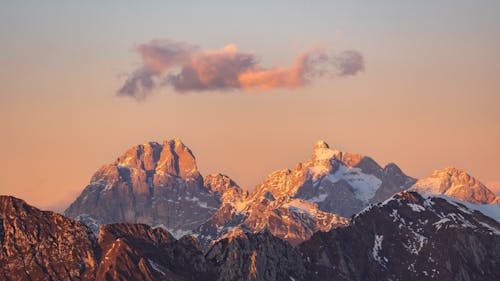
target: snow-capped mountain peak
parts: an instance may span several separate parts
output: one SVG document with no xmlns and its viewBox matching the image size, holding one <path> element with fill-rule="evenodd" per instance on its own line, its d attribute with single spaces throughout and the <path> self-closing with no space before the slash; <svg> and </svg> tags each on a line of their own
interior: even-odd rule
<svg viewBox="0 0 500 281">
<path fill-rule="evenodd" d="M 334 149 L 331 149 L 329 145 L 324 141 L 322 140 L 318 140 L 320 141 L 317 141 L 313 148 L 313 155 L 312 159 L 316 160 L 317 161 L 325 160 L 329 160 L 339 153 L 339 151 Z"/>
<path fill-rule="evenodd" d="M 465 171 L 464 170 L 452 167 L 449 167 L 442 170 L 434 170 L 429 177 L 418 181 L 414 185 L 412 189 L 422 194 L 432 195 L 433 194 L 442 194 L 472 203 L 477 204 L 483 204 L 500 203 L 500 198 L 497 196 L 476 178 L 472 176 Z"/>
</svg>

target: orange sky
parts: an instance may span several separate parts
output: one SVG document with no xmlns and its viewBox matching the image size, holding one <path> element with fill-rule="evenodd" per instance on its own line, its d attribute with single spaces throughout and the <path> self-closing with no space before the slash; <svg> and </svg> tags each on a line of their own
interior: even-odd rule
<svg viewBox="0 0 500 281">
<path fill-rule="evenodd" d="M 0 193 L 15 195 L 43 208 L 60 208 L 77 196 L 100 165 L 111 162 L 130 146 L 152 140 L 160 141 L 178 136 L 194 151 L 200 170 L 205 174 L 218 171 L 230 175 L 245 188 L 251 188 L 273 170 L 294 166 L 296 162 L 308 159 L 314 142 L 321 138 L 342 150 L 370 155 L 382 164 L 392 161 L 397 163 L 409 174 L 416 177 L 426 176 L 432 170 L 452 166 L 464 168 L 484 182 L 499 181 L 497 162 L 500 158 L 498 121 L 499 113 L 493 109 L 500 102 L 496 96 L 481 100 L 462 95 L 469 89 L 463 85 L 448 83 L 425 85 L 412 80 L 410 85 L 383 80 L 383 76 L 366 73 L 360 76 L 332 82 L 321 81 L 308 88 L 293 92 L 283 91 L 261 94 L 217 93 L 209 94 L 178 94 L 162 92 L 139 104 L 133 100 L 116 97 L 109 93 L 118 83 L 98 83 L 82 89 L 74 88 L 70 85 L 58 84 L 60 93 L 72 93 L 76 97 L 56 100 L 41 96 L 34 102 L 25 102 L 7 107 L 3 102 L 1 130 L 4 134 L 0 141 L 5 159 L 1 163 Z M 453 97 L 442 95 L 443 91 L 455 93 Z M 95 93 L 86 97 L 85 92 Z M 478 87 L 486 84 L 478 82 Z"/>
<path fill-rule="evenodd" d="M 111 162 L 131 146 L 153 140 L 158 141 L 179 137 L 194 151 L 201 173 L 224 172 L 244 187 L 251 189 L 273 170 L 290 167 L 309 158 L 315 140 L 322 139 L 339 149 L 371 156 L 381 164 L 395 162 L 412 177 L 425 177 L 433 170 L 453 166 L 465 169 L 485 183 L 494 182 L 498 193 L 500 148 L 500 84 L 498 78 L 500 71 L 500 23 L 495 12 L 498 1 L 471 2 L 454 0 L 433 8 L 424 3 L 403 4 L 396 2 L 383 8 L 374 2 L 362 6 L 350 1 L 333 5 L 330 1 L 312 6 L 296 2 L 287 3 L 286 11 L 278 4 L 256 3 L 199 6 L 189 2 L 160 4 L 156 7 L 118 7 L 110 4 L 48 5 L 8 3 L 0 11 L 0 124 L 2 156 L 0 163 L 0 194 L 14 195 L 43 208 L 62 209 L 77 196 L 100 165 Z M 242 91 L 190 93 L 177 94 L 169 87 L 163 88 L 143 102 L 115 95 L 130 72 L 140 65 L 140 57 L 134 47 L 151 39 L 171 38 L 195 43 L 208 50 L 217 50 L 233 42 L 242 50 L 256 53 L 265 68 L 288 66 L 299 53 L 319 43 L 336 51 L 355 49 L 362 53 L 366 63 L 364 72 L 352 77 L 316 80 L 306 87 L 250 93 Z M 251 5 L 264 5 L 266 9 L 257 9 Z M 231 26 L 224 21 L 232 19 Z"/>
</svg>

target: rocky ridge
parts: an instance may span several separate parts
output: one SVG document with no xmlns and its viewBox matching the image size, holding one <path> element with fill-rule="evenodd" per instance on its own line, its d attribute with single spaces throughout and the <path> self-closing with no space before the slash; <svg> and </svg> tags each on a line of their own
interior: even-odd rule
<svg viewBox="0 0 500 281">
<path fill-rule="evenodd" d="M 153 142 L 133 147 L 111 164 L 105 165 L 94 174 L 90 183 L 65 213 L 85 223 L 96 233 L 100 224 L 122 222 L 144 223 L 152 226 L 165 228 L 177 238 L 187 234 L 196 236 L 205 250 L 216 240 L 237 228 L 253 232 L 266 231 L 295 245 L 307 240 L 317 231 L 325 232 L 348 224 L 348 218 L 372 204 L 380 202 L 410 187 L 424 193 L 430 190 L 474 203 L 498 202 L 498 198 L 480 182 L 464 172 L 451 168 L 433 174 L 429 179 L 417 181 L 403 173 L 397 165 L 391 163 L 383 167 L 369 157 L 333 149 L 325 141 L 318 141 L 314 146 L 310 160 L 298 164 L 292 169 L 279 170 L 272 173 L 250 193 L 244 190 L 228 176 L 218 173 L 202 177 L 198 170 L 193 153 L 177 138 L 160 144 Z"/>
<path fill-rule="evenodd" d="M 231 281 L 242 280 L 444 280 L 496 280 L 500 273 L 500 223 L 457 202 L 437 197 L 423 197 L 415 192 L 403 191 L 382 202 L 365 209 L 354 217 L 348 226 L 314 234 L 311 239 L 295 247 L 265 230 L 255 233 L 238 226 L 215 242 L 204 255 L 196 238 L 189 235 L 177 240 L 162 228 L 153 228 L 144 224 L 120 223 L 101 226 L 98 237 L 94 236 L 90 229 L 77 221 L 51 212 L 40 211 L 21 200 L 6 196 L 0 196 L 0 242 L 0 276 L 5 280 L 217 280 Z"/>
<path fill-rule="evenodd" d="M 0 279 L 5 280 L 91 280 L 98 266 L 98 260 L 101 254 L 94 235 L 88 227 L 77 221 L 52 212 L 41 211 L 16 198 L 8 196 L 0 196 Z"/>
<path fill-rule="evenodd" d="M 299 246 L 305 260 L 307 270 L 313 273 L 308 280 L 494 280 L 500 275 L 500 224 L 495 220 L 454 201 L 436 197 L 423 197 L 415 192 L 404 191 L 381 203 L 367 209 L 355 216 L 348 227 L 333 230 L 327 233 L 318 232 L 309 240 Z"/>
<path fill-rule="evenodd" d="M 288 169 L 279 170 L 272 173 L 247 196 L 231 204 L 222 205 L 212 217 L 195 231 L 202 242 L 212 241 L 230 231 L 237 226 L 242 226 L 251 231 L 258 232 L 265 229 L 276 236 L 282 238 L 295 245 L 308 239 L 316 231 L 328 231 L 333 228 L 348 224 L 348 217 L 358 212 L 370 204 L 383 201 L 395 193 L 408 188 L 416 181 L 412 178 L 407 176 L 394 164 L 390 164 L 383 168 L 370 158 L 356 154 L 347 153 L 332 149 L 323 141 L 318 141 L 314 146 L 311 159 L 303 163 L 297 164 L 292 170 Z"/>
</svg>

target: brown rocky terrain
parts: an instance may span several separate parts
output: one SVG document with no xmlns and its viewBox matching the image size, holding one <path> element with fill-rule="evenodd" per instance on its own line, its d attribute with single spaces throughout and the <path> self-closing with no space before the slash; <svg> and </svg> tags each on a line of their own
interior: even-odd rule
<svg viewBox="0 0 500 281">
<path fill-rule="evenodd" d="M 383 202 L 368 208 L 354 217 L 348 226 L 314 234 L 311 239 L 296 247 L 273 235 L 266 229 L 256 233 L 241 226 L 236 227 L 214 242 L 206 253 L 201 252 L 197 239 L 191 236 L 186 236 L 178 240 L 162 228 L 153 228 L 144 224 L 120 223 L 101 226 L 98 237 L 94 236 L 91 230 L 76 220 L 29 206 L 24 201 L 7 196 L 0 196 L 0 277 L 4 280 L 171 280 L 222 280 L 226 281 L 247 280 L 442 280 L 497 280 L 500 275 L 500 224 L 495 220 L 454 201 L 436 197 L 423 197 L 417 193 L 404 191 Z"/>
<path fill-rule="evenodd" d="M 278 281 L 301 280 L 307 280 L 307 275 L 299 252 L 288 243 L 274 236 L 267 231 L 256 233 L 250 232 L 238 227 L 217 241 L 210 249 L 206 255 L 207 260 L 216 268 L 219 280 L 223 281 L 244 280 L 274 280 Z"/>
<path fill-rule="evenodd" d="M 99 281 L 116 280 L 170 280 L 174 281 L 203 280 L 216 280 L 213 267 L 208 264 L 195 239 L 189 236 L 177 240 L 163 228 L 154 229 L 147 225 L 126 223 L 102 225 L 97 239 L 89 228 L 77 221 L 52 212 L 38 210 L 19 199 L 7 196 L 0 196 L 0 280 L 95 280 Z"/>
<path fill-rule="evenodd" d="M 0 280 L 91 280 L 95 275 L 101 253 L 94 235 L 88 227 L 81 223 L 52 212 L 41 211 L 16 198 L 8 196 L 0 196 Z"/>
<path fill-rule="evenodd" d="M 96 273 L 96 280 L 211 280 L 215 280 L 215 275 L 212 267 L 208 265 L 196 241 L 189 235 L 177 240 L 165 230 L 161 228 L 154 229 L 146 225 L 142 224 L 119 223 L 119 224 L 104 225 L 99 232 L 99 244 L 102 250 L 103 256 Z"/>
</svg>

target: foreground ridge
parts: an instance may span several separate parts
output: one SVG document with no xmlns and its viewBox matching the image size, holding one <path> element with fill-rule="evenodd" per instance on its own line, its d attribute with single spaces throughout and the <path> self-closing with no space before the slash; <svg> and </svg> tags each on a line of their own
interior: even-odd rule
<svg viewBox="0 0 500 281">
<path fill-rule="evenodd" d="M 0 277 L 5 280 L 180 280 L 406 280 L 496 280 L 500 273 L 500 224 L 495 220 L 456 201 L 438 197 L 423 197 L 415 192 L 404 191 L 355 215 L 348 226 L 314 234 L 311 239 L 296 247 L 264 230 L 254 234 L 241 226 L 216 241 L 204 255 L 196 238 L 187 235 L 178 240 L 161 227 L 153 228 L 144 224 L 123 223 L 102 225 L 97 238 L 89 228 L 77 221 L 51 212 L 41 211 L 16 198 L 0 195 Z"/>
<path fill-rule="evenodd" d="M 500 273 L 500 224 L 495 220 L 454 201 L 436 197 L 425 198 L 415 192 L 404 191 L 379 204 L 368 208 L 354 217 L 352 222 L 349 226 L 326 233 L 317 233 L 309 240 L 300 245 L 300 250 L 304 255 L 307 270 L 314 273 L 310 280 L 496 280 Z"/>
</svg>

